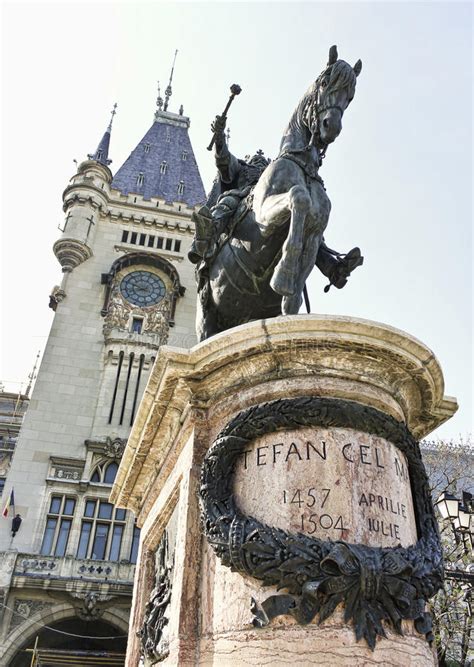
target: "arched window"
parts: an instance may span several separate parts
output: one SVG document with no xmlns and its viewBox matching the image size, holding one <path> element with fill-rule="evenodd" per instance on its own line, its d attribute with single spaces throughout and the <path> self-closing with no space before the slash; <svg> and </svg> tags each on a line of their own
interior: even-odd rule
<svg viewBox="0 0 474 667">
<path fill-rule="evenodd" d="M 113 462 L 109 464 L 105 470 L 104 479 L 104 483 L 109 484 L 113 484 L 118 470 L 118 466 L 117 463 Z"/>
<path fill-rule="evenodd" d="M 118 470 L 118 465 L 115 461 L 109 462 L 111 463 L 104 462 L 98 465 L 95 469 L 90 479 L 90 481 L 94 483 L 113 484 Z"/>
<path fill-rule="evenodd" d="M 184 181 L 180 181 L 178 185 L 178 190 L 177 188 L 178 195 L 180 195 L 184 194 L 185 184 L 184 186 Z"/>
<path fill-rule="evenodd" d="M 162 174 L 166 174 L 167 168 L 167 163 L 166 161 L 162 161 L 162 162 L 160 165 L 160 173 Z"/>
</svg>

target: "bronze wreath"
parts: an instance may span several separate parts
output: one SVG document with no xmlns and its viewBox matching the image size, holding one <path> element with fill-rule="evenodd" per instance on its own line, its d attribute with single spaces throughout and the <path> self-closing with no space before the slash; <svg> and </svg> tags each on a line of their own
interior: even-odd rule
<svg viewBox="0 0 474 667">
<path fill-rule="evenodd" d="M 414 619 L 416 629 L 432 641 L 431 618 L 425 611 L 426 601 L 440 589 L 443 579 L 443 561 L 438 529 L 430 496 L 427 476 L 421 457 L 419 446 L 404 424 L 377 410 L 352 401 L 310 397 L 292 399 L 282 399 L 252 407 L 238 414 L 220 433 L 206 455 L 202 465 L 200 495 L 204 531 L 211 546 L 224 565 L 260 580 L 264 586 L 272 585 L 289 592 L 285 595 L 273 595 L 260 604 L 253 600 L 254 626 L 261 627 L 280 614 L 291 614 L 299 623 L 307 624 L 318 614 L 320 623 L 332 614 L 340 602 L 344 604 L 344 620 L 353 622 L 357 640 L 363 637 L 374 650 L 377 635 L 384 636 L 383 620 L 391 625 L 397 633 L 402 634 L 402 619 Z M 416 544 L 408 547 L 381 548 L 349 543 L 324 541 L 301 533 L 295 534 L 269 526 L 241 512 L 235 503 L 232 486 L 235 463 L 250 442 L 263 434 L 307 426 L 350 428 L 387 439 L 406 455 L 407 459 L 419 539 Z"/>
</svg>

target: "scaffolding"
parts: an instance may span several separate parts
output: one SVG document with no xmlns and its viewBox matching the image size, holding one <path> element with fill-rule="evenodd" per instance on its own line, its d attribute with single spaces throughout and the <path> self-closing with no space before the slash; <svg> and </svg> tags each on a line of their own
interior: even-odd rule
<svg viewBox="0 0 474 667">
<path fill-rule="evenodd" d="M 38 636 L 35 641 L 34 649 L 25 649 L 27 653 L 31 653 L 31 660 L 30 667 L 124 667 L 125 663 L 125 654 L 101 651 L 64 650 L 48 648 L 38 648 Z"/>
</svg>

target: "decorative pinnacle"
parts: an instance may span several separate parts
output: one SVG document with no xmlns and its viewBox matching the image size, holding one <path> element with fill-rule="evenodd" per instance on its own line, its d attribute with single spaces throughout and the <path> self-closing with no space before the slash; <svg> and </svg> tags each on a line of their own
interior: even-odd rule
<svg viewBox="0 0 474 667">
<path fill-rule="evenodd" d="M 160 83 L 158 80 L 158 96 L 156 102 L 156 104 L 159 110 L 161 111 L 164 101 L 163 103 L 163 99 L 161 96 Z"/>
<path fill-rule="evenodd" d="M 28 385 L 24 394 L 28 397 L 31 390 L 32 384 L 33 382 L 36 378 L 36 371 L 38 363 L 38 361 L 40 357 L 40 351 L 38 351 L 34 365 L 32 372 L 28 375 Z"/>
<path fill-rule="evenodd" d="M 115 101 L 113 108 L 111 112 L 111 117 L 107 130 L 110 134 L 112 127 L 112 125 L 114 117 L 116 114 L 117 103 Z"/>
<path fill-rule="evenodd" d="M 165 91 L 164 111 L 167 111 L 170 97 L 171 97 L 172 93 L 172 87 L 171 87 L 174 70 L 175 63 L 178 50 L 176 49 L 175 53 L 169 81 L 168 85 Z"/>
</svg>

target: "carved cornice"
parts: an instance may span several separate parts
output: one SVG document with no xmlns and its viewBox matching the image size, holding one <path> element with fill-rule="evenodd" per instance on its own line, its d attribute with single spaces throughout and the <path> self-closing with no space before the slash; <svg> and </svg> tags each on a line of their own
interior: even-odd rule
<svg viewBox="0 0 474 667">
<path fill-rule="evenodd" d="M 61 238 L 56 241 L 53 246 L 53 250 L 62 267 L 63 272 L 70 272 L 79 265 L 84 262 L 92 256 L 92 250 L 88 245 L 75 239 L 67 238 Z"/>
<path fill-rule="evenodd" d="M 183 415 L 190 405 L 204 410 L 224 404 L 231 410 L 237 392 L 243 406 L 248 394 L 255 404 L 257 392 L 265 393 L 265 400 L 279 397 L 279 382 L 285 381 L 287 395 L 296 395 L 304 383 L 308 391 L 335 398 L 356 398 L 361 403 L 374 407 L 405 423 L 416 438 L 420 439 L 451 417 L 457 409 L 456 399 L 444 396 L 444 381 L 440 366 L 432 351 L 412 336 L 389 326 L 371 321 L 339 316 L 297 315 L 250 323 L 215 336 L 189 350 L 170 348 L 160 349 L 143 396 L 112 492 L 113 501 L 139 512 L 144 505 L 144 490 L 154 484 L 145 462 L 153 460 L 155 471 L 159 469 L 175 442 Z M 159 493 L 159 484 L 155 484 L 154 492 Z"/>
<path fill-rule="evenodd" d="M 123 454 L 127 440 L 117 437 L 106 437 L 105 439 L 97 440 L 85 440 L 85 445 L 88 451 L 92 451 L 95 453 L 101 454 L 108 458 L 120 460 Z"/>
</svg>

